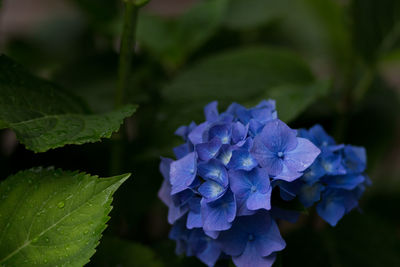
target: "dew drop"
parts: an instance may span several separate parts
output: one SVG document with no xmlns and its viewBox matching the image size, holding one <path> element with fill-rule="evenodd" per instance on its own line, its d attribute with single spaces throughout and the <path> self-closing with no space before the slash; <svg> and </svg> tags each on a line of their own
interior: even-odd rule
<svg viewBox="0 0 400 267">
<path fill-rule="evenodd" d="M 57 207 L 61 209 L 64 208 L 65 204 L 62 200 L 61 203 L 60 201 L 57 205 Z"/>
</svg>

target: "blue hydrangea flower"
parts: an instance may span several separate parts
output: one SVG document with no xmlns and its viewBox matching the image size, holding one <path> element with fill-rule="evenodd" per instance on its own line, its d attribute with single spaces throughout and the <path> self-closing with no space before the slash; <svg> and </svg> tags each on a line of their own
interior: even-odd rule
<svg viewBox="0 0 400 267">
<path fill-rule="evenodd" d="M 318 125 L 308 130 L 293 130 L 278 118 L 274 100 L 264 100 L 251 109 L 236 103 L 231 104 L 225 112 L 219 113 L 216 102 L 209 103 L 204 109 L 205 121 L 199 124 L 193 123 L 178 128 L 175 134 L 181 137 L 184 142 L 173 150 L 177 160 L 161 158 L 160 171 L 164 178 L 159 194 L 160 199 L 169 207 L 168 222 L 173 225 L 169 237 L 177 242 L 177 253 L 195 256 L 208 266 L 214 266 L 218 259 L 229 256 L 237 266 L 270 266 L 274 263 L 277 252 L 282 250 L 286 245 L 279 231 L 277 220 L 286 220 L 295 222 L 299 216 L 298 211 L 280 207 L 279 203 L 293 201 L 297 198 L 307 209 L 317 202 L 317 210 L 321 217 L 333 225 L 345 214 L 357 206 L 358 200 L 369 181 L 363 173 L 366 167 L 365 150 L 358 147 L 339 145 Z M 276 187 L 280 194 L 271 194 Z"/>
<path fill-rule="evenodd" d="M 370 180 L 364 173 L 366 166 L 366 153 L 364 148 L 347 145 L 337 145 L 333 138 L 328 135 L 320 125 L 316 125 L 308 131 L 303 129 L 299 131 L 299 135 L 307 138 L 320 148 L 322 152 L 312 166 L 308 169 L 300 180 L 302 183 L 299 187 L 299 192 L 295 192 L 305 207 L 309 207 L 318 202 L 317 207 L 318 214 L 326 221 L 334 227 L 343 216 L 358 206 L 358 200 L 364 191 L 366 186 L 370 184 Z"/>
</svg>

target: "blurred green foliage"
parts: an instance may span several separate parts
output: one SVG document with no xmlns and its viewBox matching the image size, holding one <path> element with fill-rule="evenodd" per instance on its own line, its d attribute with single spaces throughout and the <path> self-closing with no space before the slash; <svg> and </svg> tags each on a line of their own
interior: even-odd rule
<svg viewBox="0 0 400 267">
<path fill-rule="evenodd" d="M 102 266 L 149 266 L 150 262 L 157 266 L 203 266 L 197 259 L 174 256 L 174 243 L 168 240 L 168 225 L 166 221 L 166 210 L 156 195 L 162 179 L 158 171 L 159 156 L 172 156 L 171 148 L 180 143 L 173 133 L 177 126 L 202 119 L 202 106 L 210 100 L 219 100 L 222 109 L 232 101 L 251 105 L 264 98 L 276 98 L 279 115 L 289 122 L 292 127 L 309 126 L 319 122 L 341 142 L 365 146 L 368 153 L 369 166 L 368 171 L 374 184 L 366 193 L 361 204 L 362 214 L 355 211 L 343 219 L 336 228 L 331 228 L 314 217 L 282 232 L 288 244 L 282 256 L 282 266 L 400 266 L 400 220 L 396 207 L 400 205 L 400 145 L 398 139 L 400 135 L 400 25 L 399 0 L 352 0 L 346 1 L 324 0 L 252 0 L 202 0 L 177 16 L 164 16 L 147 7 L 139 16 L 138 39 L 126 103 L 140 104 L 140 108 L 134 117 L 126 122 L 124 131 L 125 139 L 85 145 L 81 147 L 67 147 L 41 155 L 34 155 L 19 145 L 11 154 L 0 153 L 0 165 L 3 178 L 19 169 L 45 164 L 70 169 L 78 169 L 105 176 L 110 175 L 110 152 L 115 142 L 123 145 L 120 173 L 133 171 L 134 178 L 127 181 L 116 194 L 106 239 L 93 258 L 93 263 Z M 119 39 L 121 24 L 121 5 L 119 1 L 71 0 L 80 14 L 79 18 L 55 18 L 36 28 L 35 34 L 6 39 L 4 52 L 39 75 L 49 78 L 80 97 L 96 112 L 106 112 L 112 109 L 118 57 L 115 47 Z"/>
</svg>

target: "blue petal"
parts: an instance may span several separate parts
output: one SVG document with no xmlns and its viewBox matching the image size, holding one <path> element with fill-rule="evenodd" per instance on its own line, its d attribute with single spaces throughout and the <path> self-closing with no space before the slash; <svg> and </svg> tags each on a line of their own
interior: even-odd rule
<svg viewBox="0 0 400 267">
<path fill-rule="evenodd" d="M 298 142 L 296 147 L 292 150 L 285 152 L 283 163 L 283 168 L 281 173 L 274 178 L 277 179 L 281 179 L 289 182 L 295 180 L 303 174 L 301 172 L 308 168 L 315 160 L 320 153 L 320 150 L 308 140 L 303 138 L 297 138 Z"/>
<path fill-rule="evenodd" d="M 200 253 L 197 254 L 197 257 L 204 263 L 208 266 L 214 266 L 221 254 L 221 250 L 219 247 L 219 246 L 216 241 L 212 240 L 209 240 L 207 245 L 205 249 Z"/>
<path fill-rule="evenodd" d="M 272 99 L 267 99 L 269 100 L 262 100 L 257 104 L 255 108 L 266 108 L 271 110 L 275 110 L 276 108 L 276 101 Z"/>
<path fill-rule="evenodd" d="M 247 208 L 250 210 L 256 210 L 261 209 L 270 210 L 271 208 L 270 200 L 271 198 L 271 191 L 268 192 L 264 194 L 257 192 L 251 193 L 248 198 L 247 201 Z"/>
<path fill-rule="evenodd" d="M 214 101 L 208 104 L 204 107 L 204 113 L 206 120 L 206 121 L 213 122 L 217 120 L 219 115 L 217 105 L 218 107 L 218 102 L 216 101 Z"/>
<path fill-rule="evenodd" d="M 197 158 L 196 153 L 193 152 L 180 159 L 171 163 L 170 172 L 170 182 L 172 186 L 172 194 L 175 194 L 184 190 L 188 188 L 194 180 L 196 176 L 196 168 Z"/>
<path fill-rule="evenodd" d="M 248 124 L 250 135 L 254 137 L 255 136 L 259 134 L 262 130 L 265 124 L 264 124 L 257 120 L 253 119 L 251 119 Z"/>
<path fill-rule="evenodd" d="M 236 170 L 244 170 L 249 171 L 251 170 L 258 165 L 257 161 L 251 156 L 249 151 L 245 149 L 237 149 L 232 152 L 232 156 L 227 166 L 229 169 Z"/>
<path fill-rule="evenodd" d="M 213 126 L 211 126 L 209 130 L 204 135 L 208 137 L 203 137 L 203 139 L 210 140 L 214 139 L 212 138 L 216 138 L 220 139 L 221 143 L 224 144 L 229 144 L 231 140 L 231 133 L 232 128 L 230 124 L 231 123 L 221 123 L 223 124 L 218 123 Z"/>
<path fill-rule="evenodd" d="M 173 161 L 172 159 L 161 157 L 161 161 L 159 167 L 159 169 L 161 173 L 165 180 L 169 182 L 170 178 L 169 180 L 170 170 L 170 166 Z"/>
<path fill-rule="evenodd" d="M 207 202 L 213 201 L 219 198 L 225 193 L 226 189 L 226 188 L 222 186 L 218 183 L 211 180 L 208 180 L 201 185 L 198 190 L 200 194 L 204 197 Z"/>
<path fill-rule="evenodd" d="M 348 174 L 350 175 L 330 176 L 324 177 L 323 182 L 324 182 L 331 188 L 340 188 L 348 190 L 352 190 L 356 188 L 357 186 L 365 181 L 365 177 L 363 175 L 359 174 Z"/>
<path fill-rule="evenodd" d="M 232 142 L 235 144 L 245 139 L 247 135 L 248 131 L 248 127 L 239 122 L 237 122 L 232 124 Z"/>
<path fill-rule="evenodd" d="M 197 126 L 189 133 L 188 137 L 190 141 L 191 141 L 193 145 L 196 145 L 204 142 L 203 136 L 205 132 L 209 126 L 209 122 L 204 122 Z"/>
<path fill-rule="evenodd" d="M 320 155 L 313 164 L 305 171 L 303 177 L 302 175 L 301 180 L 308 184 L 312 185 L 325 175 L 325 170 L 322 166 L 320 160 Z"/>
<path fill-rule="evenodd" d="M 222 146 L 217 156 L 217 158 L 222 164 L 227 165 L 229 162 L 232 156 L 233 147 L 229 145 L 225 144 L 227 145 L 222 145 Z"/>
<path fill-rule="evenodd" d="M 296 133 L 291 129 L 283 122 L 278 119 L 274 120 L 266 123 L 263 129 L 259 135 L 263 143 L 270 151 L 275 153 L 282 152 L 290 151 L 296 148 L 298 141 L 296 137 Z"/>
<path fill-rule="evenodd" d="M 218 237 L 220 232 L 218 231 L 204 231 L 205 234 L 210 237 L 214 239 L 217 239 Z"/>
<path fill-rule="evenodd" d="M 322 218 L 333 226 L 335 226 L 340 219 L 347 213 L 353 209 L 358 206 L 357 195 L 355 192 L 341 189 L 330 189 L 325 191 L 322 195 L 322 200 L 317 206 L 317 212 Z"/>
<path fill-rule="evenodd" d="M 282 165 L 283 160 L 277 156 L 274 152 L 270 151 L 265 145 L 262 139 L 263 137 L 259 134 L 254 140 L 253 145 L 250 151 L 251 155 L 255 158 L 261 167 L 265 168 L 270 176 L 274 176 L 278 175 L 282 172 L 283 164 Z"/>
<path fill-rule="evenodd" d="M 321 193 L 324 189 L 324 186 L 319 183 L 316 183 L 312 185 L 304 185 L 300 188 L 299 197 L 300 202 L 304 205 L 305 208 L 311 207 L 313 204 L 320 200 L 321 194 Z"/>
<path fill-rule="evenodd" d="M 323 149 L 323 148 L 327 148 L 328 146 L 332 146 L 336 145 L 336 143 L 332 137 L 327 134 L 321 125 L 317 124 L 309 129 L 310 139 L 314 144 Z"/>
<path fill-rule="evenodd" d="M 203 223 L 203 229 L 206 231 L 223 231 L 229 229 L 233 220 L 235 219 L 236 213 L 236 203 L 235 198 L 232 192 L 228 190 L 223 197 L 219 199 L 214 202 L 208 203 L 203 199 L 201 202 L 201 208 Z"/>
<path fill-rule="evenodd" d="M 216 156 L 222 144 L 220 140 L 218 138 L 214 138 L 209 142 L 196 145 L 196 151 L 200 159 L 204 161 L 207 161 Z"/>
<path fill-rule="evenodd" d="M 211 160 L 207 162 L 201 163 L 198 165 L 198 172 L 200 176 L 206 180 L 212 180 L 218 183 L 224 187 L 225 188 L 228 184 L 228 177 L 227 172 L 224 165 L 219 162 L 218 160 L 212 159 Z"/>
<path fill-rule="evenodd" d="M 239 267 L 271 267 L 275 261 L 276 259 L 276 255 L 275 253 L 269 256 L 265 257 L 260 256 L 255 246 L 250 243 L 248 243 L 244 251 L 240 256 L 234 257 L 232 259 L 236 266 Z"/>
<path fill-rule="evenodd" d="M 180 136 L 186 141 L 188 137 L 188 135 L 196 126 L 197 125 L 193 122 L 192 122 L 188 125 L 190 126 L 181 126 L 175 131 L 175 135 Z"/>
<path fill-rule="evenodd" d="M 189 201 L 188 206 L 189 204 L 189 211 L 187 219 L 186 227 L 189 229 L 198 228 L 202 227 L 201 209 L 200 202 L 201 198 L 199 197 L 192 197 Z"/>
<path fill-rule="evenodd" d="M 202 221 L 201 212 L 197 213 L 190 211 L 189 210 L 187 221 L 186 227 L 189 229 L 197 228 L 201 228 L 202 226 Z"/>
<path fill-rule="evenodd" d="M 365 171 L 366 167 L 366 153 L 365 149 L 366 148 L 347 145 L 344 149 L 344 163 L 349 173 L 360 173 Z"/>
<path fill-rule="evenodd" d="M 323 201 L 318 204 L 316 208 L 319 215 L 320 216 L 332 226 L 336 226 L 337 222 L 343 217 L 345 213 L 345 209 L 341 203 L 339 203 L 332 201 Z"/>
<path fill-rule="evenodd" d="M 160 189 L 158 192 L 158 196 L 162 201 L 163 203 L 169 207 L 170 206 L 172 202 L 171 193 L 171 186 L 167 180 L 164 180 Z"/>
<path fill-rule="evenodd" d="M 327 175 L 342 175 L 346 173 L 346 171 L 343 165 L 342 164 L 342 158 L 340 154 L 336 154 L 331 152 L 325 152 L 321 154 L 320 159 L 320 163 L 324 170 Z"/>
<path fill-rule="evenodd" d="M 174 148 L 173 147 L 173 151 L 177 159 L 180 159 L 187 155 L 189 153 L 193 151 L 193 147 L 189 142 L 180 145 Z"/>
</svg>

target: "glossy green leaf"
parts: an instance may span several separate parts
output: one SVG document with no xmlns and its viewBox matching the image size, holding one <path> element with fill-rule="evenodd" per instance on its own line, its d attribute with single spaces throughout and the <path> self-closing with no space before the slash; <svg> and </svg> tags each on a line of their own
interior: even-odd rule
<svg viewBox="0 0 400 267">
<path fill-rule="evenodd" d="M 108 214 L 111 209 L 112 195 L 123 182 L 128 178 L 129 174 L 103 179 L 83 173 L 39 168 L 19 172 L 9 177 L 0 184 L 0 266 L 82 266 L 87 263 L 93 254 L 108 220 Z"/>
<path fill-rule="evenodd" d="M 158 260 L 154 252 L 148 247 L 141 244 L 124 240 L 114 237 L 109 237 L 105 236 L 101 241 L 96 253 L 89 264 L 89 266 L 103 267 L 114 266 L 121 266 L 140 267 L 144 266 L 149 267 L 160 267 L 165 265 L 159 260 Z"/>
<path fill-rule="evenodd" d="M 383 0 L 379 1 L 373 0 L 354 0 L 352 3 L 352 13 L 355 44 L 358 51 L 364 58 L 368 62 L 372 63 L 381 57 L 386 53 L 392 49 L 395 45 L 400 43 L 400 1 L 396 0 Z"/>
<path fill-rule="evenodd" d="M 90 114 L 85 107 L 79 100 L 60 89 L 51 83 L 33 76 L 5 56 L 0 56 L 0 128 L 10 128 L 14 130 L 20 142 L 24 144 L 27 148 L 36 152 L 44 152 L 50 149 L 61 147 L 67 144 L 81 144 L 89 142 L 94 142 L 110 137 L 113 132 L 117 131 L 125 118 L 131 116 L 137 107 L 132 105 L 128 105 L 114 111 L 103 114 Z"/>
<path fill-rule="evenodd" d="M 141 44 L 157 57 L 162 59 L 165 63 L 173 66 L 181 63 L 197 49 L 213 36 L 218 29 L 222 22 L 226 6 L 227 0 L 205 0 L 197 4 L 186 13 L 177 18 L 170 19 L 148 14 L 142 13 L 139 18 L 138 27 L 138 39 Z"/>
<path fill-rule="evenodd" d="M 277 87 L 272 88 L 267 92 L 266 97 L 267 98 L 275 99 L 277 104 L 277 109 L 279 118 L 285 122 L 289 122 L 294 119 L 299 115 L 311 104 L 320 97 L 326 96 L 329 91 L 330 83 L 325 81 L 319 81 L 305 85 L 299 84 L 291 84 L 281 85 Z"/>
</svg>

